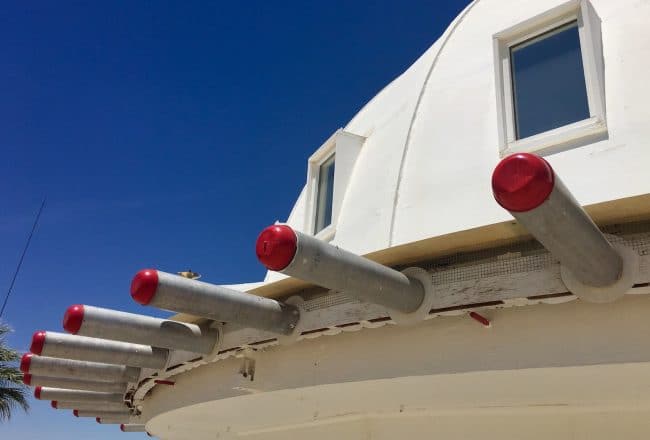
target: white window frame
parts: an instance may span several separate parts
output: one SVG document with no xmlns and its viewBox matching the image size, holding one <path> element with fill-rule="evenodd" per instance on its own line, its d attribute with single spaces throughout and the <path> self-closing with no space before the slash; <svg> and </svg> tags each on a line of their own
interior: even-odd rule
<svg viewBox="0 0 650 440">
<path fill-rule="evenodd" d="M 542 154 L 585 145 L 604 138 L 607 133 L 605 99 L 604 74 L 600 20 L 588 0 L 573 0 L 498 33 L 493 36 L 499 139 L 499 148 L 501 156 L 519 152 L 534 152 Z M 515 120 L 509 48 L 573 21 L 577 21 L 590 117 L 586 119 L 520 139 L 516 139 Z"/>
<path fill-rule="evenodd" d="M 316 150 L 308 160 L 307 181 L 307 193 L 305 223 L 303 230 L 321 240 L 330 241 L 334 238 L 340 210 L 355 163 L 365 138 L 339 129 L 320 147 Z M 321 165 L 334 155 L 335 161 L 331 223 L 320 231 L 314 234 L 316 217 L 318 190 Z"/>
</svg>

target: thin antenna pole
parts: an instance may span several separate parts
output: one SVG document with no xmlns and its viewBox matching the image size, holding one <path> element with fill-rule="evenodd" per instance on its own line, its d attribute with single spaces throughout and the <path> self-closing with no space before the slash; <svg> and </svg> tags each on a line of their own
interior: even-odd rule
<svg viewBox="0 0 650 440">
<path fill-rule="evenodd" d="M 20 258 L 15 271 L 8 290 L 5 296 L 2 306 L 0 310 L 0 318 L 3 316 L 8 300 L 10 296 L 19 272 L 23 262 L 25 256 L 35 231 L 40 217 L 45 205 L 46 199 L 44 198 L 37 214 L 33 225 Z"/>
</svg>

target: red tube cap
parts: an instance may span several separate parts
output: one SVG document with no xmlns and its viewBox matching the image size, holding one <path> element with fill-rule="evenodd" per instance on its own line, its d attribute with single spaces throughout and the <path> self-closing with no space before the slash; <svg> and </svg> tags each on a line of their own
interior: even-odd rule
<svg viewBox="0 0 650 440">
<path fill-rule="evenodd" d="M 22 379 L 24 384 L 27 385 L 31 385 L 32 375 L 27 373 L 24 373 Z"/>
<path fill-rule="evenodd" d="M 38 331 L 33 334 L 30 350 L 33 354 L 41 355 L 42 351 L 45 341 L 46 335 L 46 331 Z"/>
<path fill-rule="evenodd" d="M 475 320 L 480 323 L 486 327 L 490 327 L 491 325 L 490 321 L 486 318 L 478 313 L 473 311 L 472 310 L 469 314 L 471 318 Z"/>
<path fill-rule="evenodd" d="M 125 426 L 124 424 L 120 424 L 120 429 L 123 433 L 125 431 L 124 426 Z"/>
<path fill-rule="evenodd" d="M 143 305 L 148 305 L 155 295 L 157 290 L 159 279 L 157 270 L 153 269 L 143 269 L 136 274 L 132 281 L 130 290 L 132 298 L 137 302 Z"/>
<path fill-rule="evenodd" d="M 548 198 L 554 187 L 554 173 L 550 165 L 541 157 L 533 154 L 525 153 L 517 153 L 504 158 L 496 167 L 492 176 L 492 185 L 494 197 L 499 204 L 508 211 L 517 212 L 529 211 L 539 206 Z"/>
<path fill-rule="evenodd" d="M 286 225 L 272 225 L 263 230 L 257 238 L 256 247 L 256 253 L 259 260 L 268 270 L 280 271 L 286 268 L 293 260 L 297 250 L 297 237 L 292 228 Z"/>
<path fill-rule="evenodd" d="M 73 334 L 77 334 L 81 327 L 83 322 L 84 314 L 84 306 L 79 304 L 70 306 L 66 311 L 63 320 L 63 328 L 68 332 Z"/>
<path fill-rule="evenodd" d="M 73 410 L 73 414 L 75 417 L 79 417 L 79 414 L 78 416 L 79 411 L 76 409 Z"/>
<path fill-rule="evenodd" d="M 20 364 L 20 370 L 24 373 L 29 373 L 31 360 L 33 356 L 33 354 L 29 353 L 27 353 L 22 356 Z"/>
<path fill-rule="evenodd" d="M 40 386 L 38 386 L 35 388 L 34 395 L 36 399 L 40 399 L 41 397 L 41 393 L 42 387 Z"/>
<path fill-rule="evenodd" d="M 55 409 L 57 409 L 58 405 L 58 401 L 54 400 L 55 401 L 51 401 L 51 407 Z"/>
<path fill-rule="evenodd" d="M 96 417 L 96 423 L 101 423 L 101 421 L 100 417 Z"/>
</svg>

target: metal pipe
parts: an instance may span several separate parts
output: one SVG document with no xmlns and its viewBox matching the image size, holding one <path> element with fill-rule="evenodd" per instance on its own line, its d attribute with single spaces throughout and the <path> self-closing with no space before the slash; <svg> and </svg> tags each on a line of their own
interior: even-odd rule
<svg viewBox="0 0 650 440">
<path fill-rule="evenodd" d="M 121 423 L 120 428 L 122 432 L 146 432 L 146 429 L 144 424 L 122 424 Z"/>
<path fill-rule="evenodd" d="M 70 389 L 86 390 L 91 391 L 115 393 L 125 393 L 127 388 L 127 382 L 102 382 L 71 379 L 58 377 L 36 376 L 29 374 L 23 374 L 23 381 L 26 385 Z"/>
<path fill-rule="evenodd" d="M 286 335 L 292 333 L 299 318 L 299 310 L 293 306 L 281 303 L 275 300 L 258 296 L 203 282 L 151 269 L 146 269 L 137 273 L 133 279 L 131 286 L 131 294 L 135 301 L 144 305 L 149 305 L 167 310 L 186 313 L 207 318 L 218 321 L 233 322 L 244 326 Z"/>
<path fill-rule="evenodd" d="M 87 410 L 80 410 L 74 409 L 72 414 L 76 417 L 82 417 L 80 418 L 89 417 L 122 417 L 127 416 L 127 417 L 131 415 L 131 411 L 125 408 L 124 410 L 114 411 Z"/>
<path fill-rule="evenodd" d="M 147 368 L 158 370 L 165 367 L 170 351 L 167 349 L 138 344 L 53 332 L 38 331 L 33 336 L 30 351 L 35 354 L 58 358 L 71 359 Z"/>
<path fill-rule="evenodd" d="M 424 287 L 419 281 L 408 277 L 400 272 L 297 231 L 286 225 L 273 225 L 262 231 L 257 240 L 256 251 L 258 259 L 270 270 L 276 271 L 334 290 L 339 291 L 365 302 L 377 304 L 407 314 L 415 311 L 422 305 L 425 295 Z"/>
<path fill-rule="evenodd" d="M 96 422 L 100 424 L 119 424 L 119 425 L 123 424 L 128 423 L 130 417 L 126 416 L 115 416 L 111 417 L 96 417 Z"/>
<path fill-rule="evenodd" d="M 63 327 L 67 332 L 85 336 L 105 338 L 120 341 L 186 351 L 205 354 L 211 353 L 219 338 L 219 330 L 202 328 L 197 325 L 162 319 L 85 305 L 73 305 L 68 308 L 64 316 Z"/>
<path fill-rule="evenodd" d="M 114 402 L 118 403 L 124 401 L 124 395 L 119 393 L 109 393 L 80 390 L 67 389 L 44 387 L 39 386 L 35 388 L 34 396 L 38 399 L 43 400 L 47 400 L 85 402 Z"/>
<path fill-rule="evenodd" d="M 68 409 L 75 410 L 73 409 L 88 411 L 106 411 L 108 412 L 121 411 L 126 408 L 128 409 L 127 405 L 123 403 L 111 402 L 86 402 L 64 401 L 55 401 L 57 400 L 51 402 L 51 406 L 56 409 Z"/>
<path fill-rule="evenodd" d="M 583 284 L 595 287 L 603 287 L 613 285 L 620 279 L 623 269 L 623 258 L 612 246 L 588 215 L 564 185 L 548 163 L 542 157 L 524 152 L 505 157 L 495 168 L 492 178 L 493 193 L 497 202 L 508 211 L 565 267 Z"/>
<path fill-rule="evenodd" d="M 29 353 L 22 356 L 20 368 L 22 372 L 43 376 L 107 382 L 137 382 L 139 378 L 141 369 L 134 367 L 121 366 L 101 363 L 61 359 L 34 355 Z"/>
</svg>

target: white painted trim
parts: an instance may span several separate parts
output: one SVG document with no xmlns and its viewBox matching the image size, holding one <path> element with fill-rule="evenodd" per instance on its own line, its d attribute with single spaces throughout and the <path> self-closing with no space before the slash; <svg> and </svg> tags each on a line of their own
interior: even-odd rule
<svg viewBox="0 0 650 440">
<path fill-rule="evenodd" d="M 303 230 L 309 234 L 314 234 L 316 210 L 317 195 L 320 170 L 320 166 L 329 158 L 336 153 L 336 139 L 341 128 L 333 134 L 312 154 L 308 160 L 307 179 L 307 192 L 305 224 Z M 321 233 L 331 228 L 335 222 L 334 213 L 332 213 L 332 223 L 321 231 Z"/>
<path fill-rule="evenodd" d="M 324 228 L 322 230 L 315 234 L 315 237 L 319 239 L 327 242 L 331 241 L 334 237 L 336 232 L 334 216 L 334 214 L 332 214 L 332 223 Z M 312 228 L 314 227 L 313 225 Z"/>
<path fill-rule="evenodd" d="M 315 226 L 316 206 L 320 166 L 333 155 L 335 155 L 334 186 L 332 206 L 332 220 L 330 225 L 318 232 L 314 236 L 324 241 L 331 241 L 336 233 L 336 228 L 342 204 L 355 163 L 365 138 L 361 136 L 339 129 L 317 149 L 308 160 L 306 213 L 303 231 L 313 235 Z"/>
<path fill-rule="evenodd" d="M 578 19 L 578 27 L 582 51 L 582 55 L 589 106 L 591 116 L 599 118 L 604 122 L 606 118 L 604 71 L 604 65 L 602 48 L 601 21 L 590 2 L 586 0 L 580 1 L 580 13 Z"/>
<path fill-rule="evenodd" d="M 587 119 L 570 124 L 532 136 L 511 142 L 508 144 L 506 149 L 501 150 L 501 155 L 503 156 L 514 153 L 527 152 L 534 152 L 540 154 L 547 154 L 583 145 L 585 140 L 597 139 L 608 131 L 605 122 L 597 117 L 592 117 Z"/>
<path fill-rule="evenodd" d="M 572 0 L 494 35 L 493 43 L 497 105 L 499 148 L 501 156 L 519 152 L 551 153 L 561 149 L 572 148 L 584 145 L 606 135 L 607 131 L 605 108 L 604 68 L 601 37 L 600 20 L 588 0 Z M 590 118 L 522 139 L 516 139 L 515 129 L 510 58 L 510 48 L 515 45 L 577 19 Z"/>
</svg>

